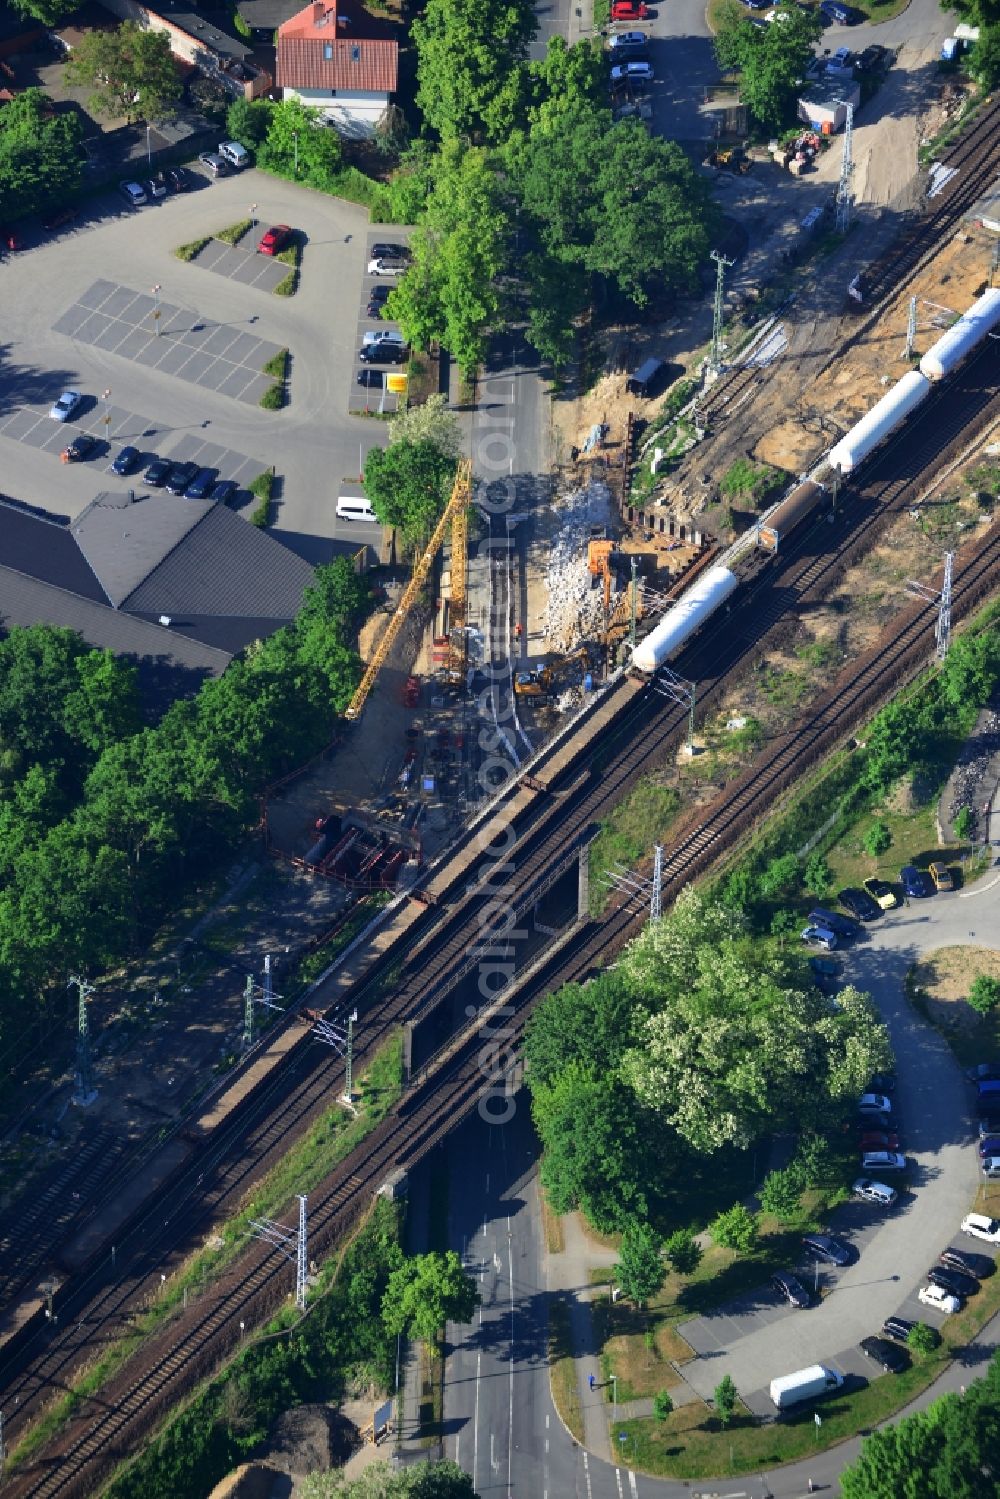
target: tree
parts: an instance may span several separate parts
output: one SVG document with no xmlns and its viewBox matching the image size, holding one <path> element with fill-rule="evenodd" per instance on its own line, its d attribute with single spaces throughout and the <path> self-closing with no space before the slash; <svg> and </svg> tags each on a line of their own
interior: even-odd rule
<svg viewBox="0 0 1000 1499">
<path fill-rule="evenodd" d="M 526 1031 L 524 1048 L 531 1089 L 554 1086 L 567 1066 L 576 1061 L 597 1077 L 602 1070 L 614 1068 L 629 1042 L 635 1005 L 633 995 L 615 972 L 601 972 L 586 984 L 567 984 L 548 996 L 530 1017 Z"/>
<path fill-rule="evenodd" d="M 529 64 L 528 72 L 531 101 L 528 108 L 528 119 L 531 125 L 541 124 L 549 131 L 559 128 L 560 116 L 577 111 L 580 106 L 607 111 L 607 56 L 598 40 L 582 41 L 571 47 L 562 37 L 554 36 L 549 39 L 544 57 Z"/>
<path fill-rule="evenodd" d="M 76 7 L 75 0 L 11 0 L 14 9 L 21 14 L 36 20 L 49 28 L 53 27 L 66 15 Z"/>
<path fill-rule="evenodd" d="M 721 1247 L 732 1249 L 739 1253 L 748 1254 L 755 1248 L 759 1232 L 757 1220 L 744 1204 L 737 1203 L 727 1210 L 718 1214 L 709 1226 L 709 1233 L 714 1242 Z"/>
<path fill-rule="evenodd" d="M 338 132 L 327 125 L 319 110 L 305 106 L 297 98 L 289 98 L 269 107 L 269 123 L 267 133 L 257 152 L 258 163 L 282 175 L 293 176 L 320 189 L 329 189 L 342 164 L 342 147 Z"/>
<path fill-rule="evenodd" d="M 377 517 L 383 524 L 397 526 L 403 531 L 408 541 L 415 545 L 427 539 L 447 503 L 455 472 L 455 462 L 429 441 L 414 442 L 405 440 L 383 449 L 373 447 L 366 456 L 364 480 L 365 492 Z"/>
<path fill-rule="evenodd" d="M 653 1415 L 661 1423 L 666 1421 L 674 1409 L 672 1398 L 668 1390 L 661 1390 L 656 1392 L 653 1398 Z"/>
<path fill-rule="evenodd" d="M 984 975 L 980 975 L 975 978 L 970 986 L 967 998 L 969 1005 L 981 1015 L 988 1015 L 1000 1002 L 1000 979 Z"/>
<path fill-rule="evenodd" d="M 411 23 L 411 36 L 417 53 L 417 103 L 427 126 L 445 142 L 467 137 L 474 142 L 505 139 L 527 102 L 528 80 L 525 64 L 529 45 L 537 31 L 537 22 L 529 0 L 428 0 L 424 12 Z"/>
<path fill-rule="evenodd" d="M 918 1322 L 911 1327 L 907 1337 L 907 1346 L 922 1359 L 929 1357 L 941 1345 L 941 1336 L 938 1330 L 925 1323 Z"/>
<path fill-rule="evenodd" d="M 126 21 L 118 29 L 87 31 L 79 40 L 65 66 L 68 81 L 96 88 L 90 103 L 100 113 L 110 117 L 123 116 L 127 119 L 159 120 L 171 115 L 182 93 L 182 83 L 171 52 L 169 35 L 164 31 L 145 29 L 134 22 Z"/>
<path fill-rule="evenodd" d="M 864 836 L 863 843 L 865 850 L 871 857 L 876 858 L 887 851 L 892 843 L 892 835 L 888 824 L 883 820 L 876 820 Z"/>
<path fill-rule="evenodd" d="M 615 1277 L 625 1297 L 638 1306 L 646 1302 L 662 1288 L 666 1273 L 662 1257 L 660 1238 L 648 1224 L 632 1222 L 625 1227 L 620 1248 L 620 1259 L 614 1268 Z"/>
<path fill-rule="evenodd" d="M 670 1234 L 664 1243 L 664 1253 L 670 1265 L 678 1274 L 691 1275 L 697 1268 L 702 1256 L 702 1249 L 689 1229 L 680 1228 Z"/>
<path fill-rule="evenodd" d="M 448 406 L 445 394 L 434 392 L 423 404 L 403 407 L 388 423 L 390 445 L 405 441 L 413 443 L 428 442 L 447 458 L 457 461 L 461 451 L 462 437 L 458 419 Z"/>
<path fill-rule="evenodd" d="M 805 865 L 803 880 L 804 886 L 807 892 L 820 900 L 827 895 L 833 883 L 832 873 L 824 855 L 818 851 L 809 855 Z"/>
<path fill-rule="evenodd" d="M 813 49 L 822 34 L 823 22 L 817 11 L 805 12 L 790 4 L 780 6 L 780 19 L 765 28 L 754 27 L 737 5 L 732 3 L 721 17 L 715 41 L 716 56 L 723 71 L 739 70 L 740 76 L 740 97 L 760 123 L 770 128 L 780 126 L 790 114 L 793 100 L 813 54 Z"/>
<path fill-rule="evenodd" d="M 470 1477 L 452 1461 L 422 1463 L 394 1472 L 387 1462 L 374 1463 L 354 1479 L 346 1478 L 341 1470 L 309 1474 L 302 1487 L 302 1499 L 477 1499 Z"/>
<path fill-rule="evenodd" d="M 83 179 L 82 128 L 78 113 L 52 114 L 49 98 L 38 88 L 29 88 L 17 94 L 0 109 L 0 213 L 6 218 L 16 219 L 72 195 L 79 187 Z"/>
<path fill-rule="evenodd" d="M 963 805 L 955 817 L 953 823 L 953 827 L 956 838 L 964 840 L 971 836 L 974 825 L 974 818 L 971 808 L 967 805 Z"/>
<path fill-rule="evenodd" d="M 459 1256 L 454 1250 L 419 1255 L 407 1260 L 391 1273 L 382 1302 L 382 1315 L 386 1328 L 392 1333 L 413 1336 L 429 1342 L 437 1338 L 447 1321 L 462 1323 L 470 1320 L 480 1299 L 473 1279 L 463 1270 Z"/>
<path fill-rule="evenodd" d="M 258 147 L 263 143 L 270 127 L 273 106 L 264 100 L 248 100 L 242 97 L 234 100 L 227 110 L 226 123 L 227 135 L 247 146 Z"/>
<path fill-rule="evenodd" d="M 793 852 L 771 859 L 765 868 L 760 880 L 760 890 L 763 897 L 769 899 L 792 893 L 798 887 L 799 875 L 799 860 Z"/>
<path fill-rule="evenodd" d="M 967 60 L 966 65 L 970 74 L 985 92 L 992 90 L 1000 79 L 1000 25 L 995 21 L 988 25 L 981 25 L 979 38 L 973 46 Z"/>
<path fill-rule="evenodd" d="M 765 1211 L 784 1219 L 794 1218 L 800 1208 L 801 1180 L 798 1172 L 791 1168 L 769 1172 L 764 1180 L 758 1194 L 761 1206 Z"/>
<path fill-rule="evenodd" d="M 735 1410 L 738 1393 L 732 1378 L 727 1373 L 714 1390 L 713 1401 L 716 1415 L 722 1428 L 726 1429 L 732 1421 Z"/>
</svg>

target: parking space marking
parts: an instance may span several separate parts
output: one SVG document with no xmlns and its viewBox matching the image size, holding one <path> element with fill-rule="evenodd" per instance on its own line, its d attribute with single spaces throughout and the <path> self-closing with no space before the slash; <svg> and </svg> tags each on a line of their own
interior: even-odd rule
<svg viewBox="0 0 1000 1499">
<path fill-rule="evenodd" d="M 275 288 L 288 274 L 291 267 L 273 257 L 261 255 L 256 248 L 258 230 L 250 230 L 243 239 L 253 244 L 253 248 L 245 248 L 243 243 L 233 246 L 213 238 L 188 264 L 225 277 L 240 284 L 272 294 Z"/>
<path fill-rule="evenodd" d="M 207 390 L 215 391 L 242 403 L 255 404 L 272 381 L 262 373 L 262 367 L 281 347 L 248 333 L 241 325 L 201 319 L 197 312 L 167 303 L 160 304 L 159 332 L 155 317 L 156 303 L 153 297 L 117 283 L 98 279 L 53 325 L 55 331 L 148 368 L 154 368 Z"/>
</svg>

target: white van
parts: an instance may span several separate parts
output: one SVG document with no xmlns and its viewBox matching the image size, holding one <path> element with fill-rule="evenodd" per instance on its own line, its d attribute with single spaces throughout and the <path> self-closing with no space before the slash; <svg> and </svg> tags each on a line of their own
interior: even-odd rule
<svg viewBox="0 0 1000 1499">
<path fill-rule="evenodd" d="M 249 153 L 238 141 L 227 141 L 218 144 L 218 154 L 230 165 L 235 169 L 239 170 L 249 165 L 250 160 Z"/>
<path fill-rule="evenodd" d="M 818 1397 L 840 1388 L 844 1382 L 844 1374 L 822 1365 L 815 1365 L 772 1380 L 769 1388 L 770 1398 L 779 1411 L 806 1400 Z"/>
<path fill-rule="evenodd" d="M 403 349 L 407 346 L 407 341 L 404 335 L 400 331 L 386 327 L 382 329 L 367 331 L 363 334 L 362 346 L 367 347 L 376 343 L 392 344 Z"/>
<path fill-rule="evenodd" d="M 362 496 L 339 496 L 336 505 L 336 514 L 338 518 L 350 521 L 366 521 L 377 524 L 377 519 L 366 497 Z"/>
</svg>

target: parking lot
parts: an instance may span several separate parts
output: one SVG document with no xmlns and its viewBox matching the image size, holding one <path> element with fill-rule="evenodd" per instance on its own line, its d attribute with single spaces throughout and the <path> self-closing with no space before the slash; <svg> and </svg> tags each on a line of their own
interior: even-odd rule
<svg viewBox="0 0 1000 1499">
<path fill-rule="evenodd" d="M 377 237 L 398 239 L 403 230 L 368 226 L 365 210 L 251 170 L 131 210 L 115 191 L 87 205 L 72 227 L 51 235 L 26 224 L 24 250 L 4 260 L 4 357 L 0 364 L 0 450 L 6 494 L 59 514 L 75 517 L 106 483 L 103 471 L 122 441 L 163 456 L 196 459 L 241 482 L 273 465 L 276 473 L 275 532 L 310 562 L 328 560 L 331 539 L 369 540 L 335 515 L 337 494 L 356 486 L 368 449 L 387 443 L 386 423 L 350 415 L 365 406 L 365 392 L 356 387 L 361 332 L 376 325 L 362 317 L 368 287 L 367 246 Z M 175 258 L 171 250 L 245 218 L 253 201 L 260 226 L 286 222 L 301 233 L 305 247 L 299 290 L 292 298 L 278 298 L 232 274 L 212 274 Z M 269 381 L 260 368 L 270 352 L 290 349 L 290 403 L 281 411 L 262 410 L 256 402 Z M 63 465 L 56 458 L 76 428 L 104 436 L 106 414 L 111 451 L 89 462 Z M 69 386 L 86 398 L 79 417 L 62 429 L 44 415 L 57 396 Z M 161 333 L 152 332 L 159 302 Z"/>
</svg>

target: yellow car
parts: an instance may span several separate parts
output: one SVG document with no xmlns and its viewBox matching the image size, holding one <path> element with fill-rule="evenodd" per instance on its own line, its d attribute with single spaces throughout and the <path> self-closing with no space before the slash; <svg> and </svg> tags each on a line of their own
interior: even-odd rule
<svg viewBox="0 0 1000 1499">
<path fill-rule="evenodd" d="M 864 889 L 877 903 L 884 910 L 894 909 L 899 903 L 898 898 L 892 886 L 886 881 L 876 878 L 872 878 L 864 880 Z"/>
<path fill-rule="evenodd" d="M 927 868 L 937 891 L 950 891 L 954 889 L 954 883 L 952 875 L 947 866 L 940 862 L 930 862 Z"/>
</svg>

